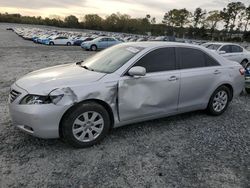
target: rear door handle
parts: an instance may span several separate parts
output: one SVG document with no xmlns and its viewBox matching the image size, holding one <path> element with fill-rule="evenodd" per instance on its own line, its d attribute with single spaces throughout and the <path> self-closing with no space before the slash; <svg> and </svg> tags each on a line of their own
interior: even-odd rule
<svg viewBox="0 0 250 188">
<path fill-rule="evenodd" d="M 214 73 L 215 74 L 219 74 L 222 73 L 218 70 L 215 70 Z"/>
<path fill-rule="evenodd" d="M 175 76 L 172 76 L 167 80 L 171 81 L 175 81 L 179 79 Z"/>
</svg>

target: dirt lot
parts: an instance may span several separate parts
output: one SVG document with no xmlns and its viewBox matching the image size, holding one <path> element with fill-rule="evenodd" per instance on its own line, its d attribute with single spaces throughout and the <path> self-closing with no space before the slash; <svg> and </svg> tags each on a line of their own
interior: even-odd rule
<svg viewBox="0 0 250 188">
<path fill-rule="evenodd" d="M 24 134 L 11 125 L 7 104 L 7 99 L 10 85 L 19 77 L 29 72 L 41 68 L 61 64 L 80 61 L 93 53 L 85 52 L 79 47 L 55 47 L 36 45 L 29 41 L 25 41 L 13 33 L 4 29 L 7 25 L 0 25 L 0 145 L 0 187 L 81 187 L 85 188 L 92 187 L 193 187 L 250 187 L 250 96 L 245 95 L 238 97 L 234 100 L 225 114 L 219 117 L 208 116 L 203 112 L 195 112 L 167 118 L 131 125 L 113 130 L 101 144 L 87 149 L 75 149 L 66 145 L 59 140 L 43 140 Z"/>
</svg>

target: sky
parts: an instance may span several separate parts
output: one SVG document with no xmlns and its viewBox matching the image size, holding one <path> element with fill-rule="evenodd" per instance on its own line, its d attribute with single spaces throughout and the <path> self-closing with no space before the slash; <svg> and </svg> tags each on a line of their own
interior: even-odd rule
<svg viewBox="0 0 250 188">
<path fill-rule="evenodd" d="M 115 13 L 119 12 L 123 14 L 128 14 L 134 17 L 145 17 L 146 14 L 150 14 L 152 17 L 156 17 L 157 22 L 161 22 L 164 15 L 168 10 L 175 8 L 177 9 L 184 8 L 188 9 L 190 11 L 194 11 L 195 8 L 200 7 L 207 10 L 220 10 L 226 6 L 229 2 L 233 2 L 233 0 L 0 0 L 0 12 L 3 13 L 7 12 L 10 13 L 19 13 L 23 15 L 48 17 L 58 15 L 63 18 L 69 15 L 74 15 L 81 19 L 85 14 L 93 13 L 98 14 L 103 17 Z M 243 2 L 247 7 L 250 3 L 250 0 L 237 0 Z"/>
</svg>

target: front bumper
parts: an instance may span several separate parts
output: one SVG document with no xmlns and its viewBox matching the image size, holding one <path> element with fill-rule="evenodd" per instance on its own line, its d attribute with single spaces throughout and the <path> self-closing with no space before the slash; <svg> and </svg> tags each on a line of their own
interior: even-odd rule
<svg viewBox="0 0 250 188">
<path fill-rule="evenodd" d="M 90 48 L 90 46 L 85 44 L 82 44 L 81 47 L 82 48 L 86 50 L 89 50 Z"/>
<path fill-rule="evenodd" d="M 14 84 L 11 88 L 23 93 L 11 103 L 9 102 L 9 110 L 10 116 L 12 120 L 12 124 L 23 131 L 29 134 L 37 137 L 49 139 L 50 138 L 59 138 L 59 127 L 60 121 L 63 115 L 69 107 L 67 106 L 61 106 L 52 104 L 26 105 L 20 105 L 19 102 L 24 96 L 28 94 L 26 91 L 20 88 Z"/>
</svg>

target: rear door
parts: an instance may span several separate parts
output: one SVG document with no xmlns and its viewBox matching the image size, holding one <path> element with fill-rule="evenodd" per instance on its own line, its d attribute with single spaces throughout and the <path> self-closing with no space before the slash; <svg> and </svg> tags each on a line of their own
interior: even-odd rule
<svg viewBox="0 0 250 188">
<path fill-rule="evenodd" d="M 243 48 L 237 45 L 225 45 L 221 47 L 219 51 L 224 51 L 227 53 L 223 54 L 221 55 L 227 59 L 241 63 L 241 62 L 244 58 Z"/>
<path fill-rule="evenodd" d="M 113 38 L 108 38 L 107 47 L 109 47 L 114 45 L 118 42 Z"/>
<path fill-rule="evenodd" d="M 244 58 L 243 48 L 237 45 L 231 45 L 231 60 L 241 63 L 242 61 L 245 57 Z"/>
<path fill-rule="evenodd" d="M 178 109 L 181 111 L 185 111 L 194 110 L 202 108 L 207 104 L 211 94 L 220 80 L 220 76 L 222 73 L 222 68 L 218 62 L 212 57 L 200 50 L 191 48 L 182 47 L 177 49 L 177 53 L 178 61 L 180 68 L 180 78 L 181 76 L 180 85 L 180 93 Z"/>
<path fill-rule="evenodd" d="M 121 121 L 131 120 L 134 119 L 163 114 L 165 114 L 177 111 L 177 107 L 179 94 L 180 82 L 180 73 L 176 66 L 175 49 L 173 48 L 160 48 L 162 49 L 157 49 L 147 54 L 138 61 L 134 66 L 140 66 L 145 67 L 146 71 L 147 72 L 145 76 L 138 78 L 132 77 L 126 74 L 119 80 L 118 93 L 118 100 L 119 116 Z"/>
</svg>

